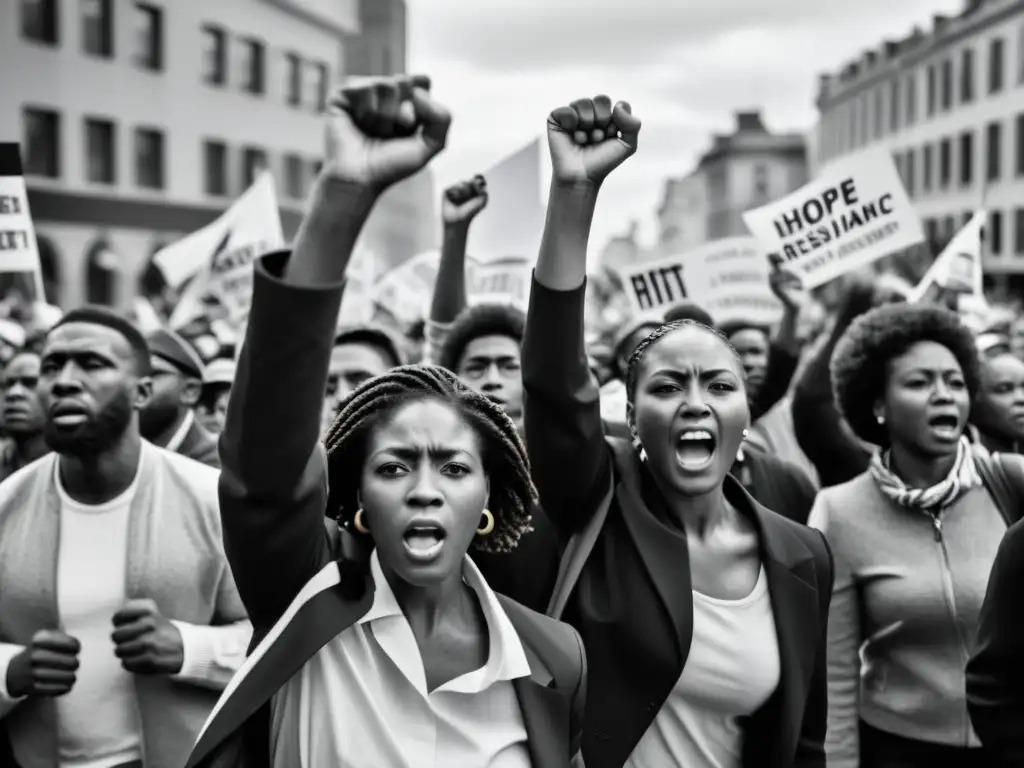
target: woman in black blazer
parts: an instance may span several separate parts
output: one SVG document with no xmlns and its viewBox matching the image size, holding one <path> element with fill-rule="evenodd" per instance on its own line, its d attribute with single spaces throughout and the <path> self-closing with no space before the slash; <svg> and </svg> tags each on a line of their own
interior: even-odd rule
<svg viewBox="0 0 1024 768">
<path fill-rule="evenodd" d="M 322 768 L 401 768 L 424 764 L 568 768 L 578 751 L 586 665 L 579 636 L 569 627 L 495 595 L 466 556 L 469 547 L 507 552 L 527 527 L 534 498 L 524 447 L 505 412 L 442 369 L 426 366 L 400 367 L 359 387 L 344 401 L 323 445 L 318 442 L 321 409 L 347 263 L 358 234 L 380 192 L 420 168 L 443 147 L 449 119 L 421 79 L 385 79 L 343 91 L 328 120 L 327 158 L 292 253 L 272 253 L 256 263 L 251 311 L 221 443 L 220 503 L 225 551 L 254 629 L 254 647 L 211 714 L 188 763 L 189 768 Z"/>
<path fill-rule="evenodd" d="M 628 423 L 636 444 L 603 435 L 597 390 L 587 366 L 584 345 L 584 301 L 587 241 L 599 188 L 605 177 L 635 151 L 640 124 L 627 105 L 598 96 L 553 111 L 547 125 L 554 175 L 522 351 L 525 394 L 525 428 L 535 482 L 548 515 L 569 543 L 552 609 L 580 631 L 587 649 L 589 676 L 582 752 L 588 768 L 639 767 L 683 764 L 688 768 L 823 766 L 826 708 L 825 635 L 832 584 L 832 558 L 822 535 L 759 506 L 728 473 L 750 420 L 741 364 L 727 342 L 713 330 L 691 321 L 669 324 L 650 335 L 632 357 L 628 378 Z"/>
</svg>

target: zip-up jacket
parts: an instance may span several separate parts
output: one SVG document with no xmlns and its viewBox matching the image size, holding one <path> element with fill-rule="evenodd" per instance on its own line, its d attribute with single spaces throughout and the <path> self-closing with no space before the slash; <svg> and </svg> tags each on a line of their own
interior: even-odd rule
<svg viewBox="0 0 1024 768">
<path fill-rule="evenodd" d="M 868 471 L 845 483 L 820 491 L 808 523 L 825 533 L 835 557 L 835 581 L 828 628 L 828 725 L 826 747 L 829 768 L 858 768 L 859 762 L 858 719 L 876 728 L 909 739 L 961 747 L 980 747 L 967 711 L 965 671 L 992 564 L 1007 526 L 993 498 L 983 486 L 976 487 L 937 514 L 903 508 L 882 494 Z"/>
</svg>

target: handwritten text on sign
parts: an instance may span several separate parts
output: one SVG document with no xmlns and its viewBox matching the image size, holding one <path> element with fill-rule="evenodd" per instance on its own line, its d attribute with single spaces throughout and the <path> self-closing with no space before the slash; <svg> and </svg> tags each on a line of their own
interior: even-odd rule
<svg viewBox="0 0 1024 768">
<path fill-rule="evenodd" d="M 471 303 L 510 303 L 525 309 L 529 299 L 532 269 L 531 261 L 520 257 L 508 257 L 499 260 L 473 265 L 468 271 L 471 275 L 471 289 L 469 299 Z"/>
<path fill-rule="evenodd" d="M 683 266 L 677 256 L 662 260 L 623 270 L 623 280 L 634 311 L 643 312 L 667 308 L 687 298 L 687 293 L 683 275 Z"/>
<path fill-rule="evenodd" d="M 888 150 L 877 148 L 852 155 L 826 167 L 821 176 L 783 199 L 744 214 L 745 223 L 767 252 L 771 263 L 796 274 L 807 289 L 817 287 L 845 273 L 862 267 L 893 252 L 923 242 L 924 236 L 920 221 L 907 195 Z"/>
</svg>

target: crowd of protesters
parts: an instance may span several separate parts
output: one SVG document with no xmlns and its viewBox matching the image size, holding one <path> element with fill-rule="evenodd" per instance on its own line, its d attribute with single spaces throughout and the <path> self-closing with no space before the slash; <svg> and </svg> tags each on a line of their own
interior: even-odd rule
<svg viewBox="0 0 1024 768">
<path fill-rule="evenodd" d="M 553 172 L 546 222 L 527 307 L 467 299 L 467 240 L 473 220 L 488 204 L 486 180 L 478 176 L 444 191 L 440 269 L 421 327 L 337 326 L 356 238 L 379 196 L 444 150 L 452 117 L 431 95 L 429 79 L 402 77 L 367 82 L 338 92 L 329 113 L 323 166 L 292 247 L 257 260 L 245 337 L 222 344 L 207 330 L 149 332 L 110 308 L 82 307 L 41 324 L 0 320 L 0 765 L 22 768 L 327 768 L 558 768 L 813 768 L 1024 767 L 1024 458 L 1024 321 L 1007 307 L 966 322 L 947 300 L 907 303 L 905 284 L 877 270 L 843 276 L 814 298 L 788 273 L 774 271 L 769 284 L 784 311 L 777 326 L 717 321 L 696 302 L 680 302 L 663 317 L 624 319 L 597 345 L 587 302 L 589 232 L 604 180 L 638 150 L 642 123 L 627 103 L 599 96 L 557 107 L 546 120 Z"/>
</svg>

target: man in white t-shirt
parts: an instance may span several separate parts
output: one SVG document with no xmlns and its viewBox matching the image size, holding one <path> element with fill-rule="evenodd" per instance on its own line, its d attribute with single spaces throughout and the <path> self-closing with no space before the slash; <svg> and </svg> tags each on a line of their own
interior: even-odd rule
<svg viewBox="0 0 1024 768">
<path fill-rule="evenodd" d="M 218 471 L 147 442 L 140 437 L 138 414 L 151 396 L 150 355 L 145 340 L 131 323 L 109 310 L 89 307 L 69 312 L 47 335 L 40 363 L 39 392 L 45 414 L 45 438 L 52 452 L 0 483 L 0 666 L 0 716 L 20 768 L 177 768 L 182 765 L 217 698 L 243 660 L 252 632 L 224 555 L 217 498 Z"/>
</svg>

